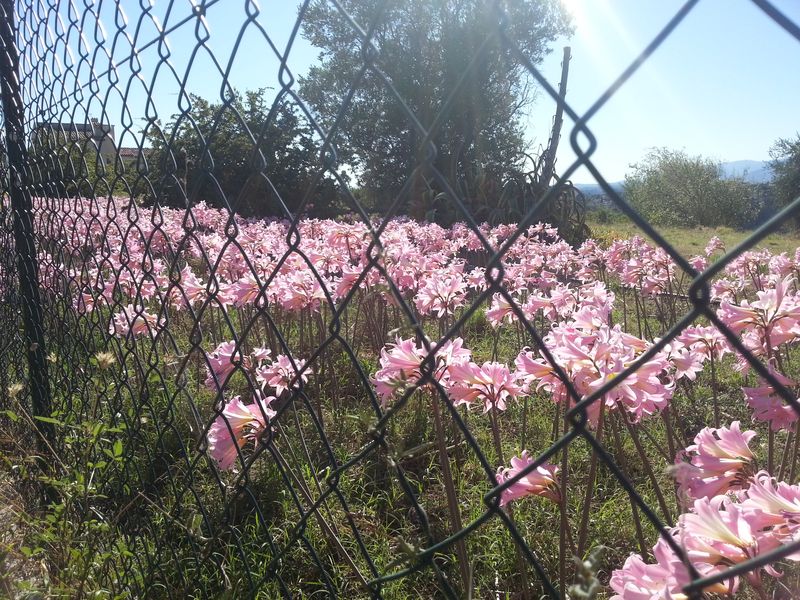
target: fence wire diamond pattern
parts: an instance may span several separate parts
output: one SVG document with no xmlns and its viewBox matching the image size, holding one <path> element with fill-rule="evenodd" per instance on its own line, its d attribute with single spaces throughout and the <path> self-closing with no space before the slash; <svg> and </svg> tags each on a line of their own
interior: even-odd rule
<svg viewBox="0 0 800 600">
<path fill-rule="evenodd" d="M 380 26 L 394 2 L 373 2 L 372 20 L 361 22 L 345 1 L 327 4 L 335 24 L 353 38 L 362 59 L 332 118 L 322 120 L 301 95 L 291 64 L 304 22 L 319 3 L 303 3 L 292 31 L 268 32 L 269 9 L 252 2 L 143 3 L 1 0 L 2 114 L 0 225 L 0 386 L 17 392 L 3 396 L 3 410 L 25 406 L 33 420 L 6 424 L 44 458 L 38 466 L 46 474 L 91 458 L 93 480 L 85 488 L 86 514 L 114 543 L 98 575 L 113 597 L 375 597 L 580 597 L 580 574 L 570 557 L 585 556 L 597 540 L 589 515 L 613 494 L 621 494 L 640 541 L 662 539 L 686 568 L 685 594 L 693 597 L 799 551 L 800 541 L 792 541 L 731 565 L 698 571 L 671 530 L 679 510 L 658 473 L 630 464 L 661 444 L 624 409 L 608 405 L 697 321 L 707 322 L 798 415 L 800 406 L 782 378 L 719 315 L 710 283 L 797 210 L 800 198 L 701 273 L 618 195 L 591 161 L 597 145 L 591 120 L 696 7 L 689 1 L 584 115 L 575 112 L 514 40 L 504 2 L 486 2 L 495 28 L 476 48 L 434 115 L 422 115 L 383 67 Z M 583 290 L 587 281 L 570 261 L 592 247 L 570 248 L 553 229 L 537 224 L 581 166 L 588 169 L 615 204 L 658 246 L 675 287 L 670 304 L 618 286 L 616 294 L 651 314 L 639 336 L 657 340 L 635 351 L 633 360 L 586 393 L 553 345 L 553 323 L 518 293 L 547 280 Z M 434 139 L 460 96 L 468 93 L 469 76 L 497 46 L 561 108 L 572 125 L 569 140 L 578 157 L 510 226 L 487 227 L 462 188 L 439 166 Z M 376 216 L 347 173 L 349 167 L 339 147 L 357 96 L 376 85 L 405 119 L 418 151 L 415 173 L 424 173 L 459 222 L 448 229 L 401 218 L 420 191 L 416 175 L 406 179 Z M 502 343 L 516 343 L 550 378 L 539 390 L 563 394 L 563 402 L 548 404 L 546 419 L 532 417 L 534 392 L 515 403 L 515 426 L 501 425 L 501 410 L 524 386 L 499 367 Z M 275 64 L 265 119 L 255 122 L 230 80 L 251 46 Z M 300 127 L 307 178 L 301 195 L 290 198 L 275 157 L 264 149 L 289 125 Z M 552 501 L 550 513 L 505 501 L 516 489 L 546 475 L 540 494 Z M 246 191 L 231 195 L 223 172 L 235 166 L 241 189 L 257 188 L 277 219 L 255 218 Z M 308 218 L 324 189 L 335 189 L 346 216 L 336 219 Z M 765 0 L 753 0 L 768 19 L 800 41 L 799 28 Z M 468 379 L 504 381 L 505 391 L 459 396 Z M 219 83 L 213 108 L 189 92 L 199 76 Z M 465 338 L 493 359 L 469 372 Z M 617 487 L 568 496 L 568 478 L 587 489 L 600 479 Z M 240 156 L 220 151 L 234 128 L 245 141 Z M 519 284 L 519 267 L 535 254 L 541 259 L 529 281 Z M 487 323 L 487 309 L 509 327 L 509 342 Z M 628 552 L 649 550 L 635 545 L 610 551 L 618 569 Z M 437 264 L 459 276 L 433 281 Z M 199 140 L 192 149 L 180 145 L 181 131 Z M 220 33 L 228 41 L 229 53 L 214 51 Z M 634 343 L 618 330 L 608 344 Z M 210 128 L 200 123 L 199 110 L 211 111 Z M 610 275 L 596 267 L 595 280 L 608 284 Z"/>
</svg>

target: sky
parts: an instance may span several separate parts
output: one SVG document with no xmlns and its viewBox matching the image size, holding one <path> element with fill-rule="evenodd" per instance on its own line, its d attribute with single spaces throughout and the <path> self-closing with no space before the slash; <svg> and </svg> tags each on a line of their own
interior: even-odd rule
<svg viewBox="0 0 800 600">
<path fill-rule="evenodd" d="M 651 147 L 666 147 L 723 161 L 769 159 L 769 148 L 779 137 L 794 137 L 800 128 L 800 42 L 783 30 L 749 0 L 701 0 L 633 77 L 587 123 L 599 142 L 592 160 L 608 181 L 622 180 L 632 164 L 640 161 Z M 570 0 L 567 4 L 574 17 L 575 34 L 568 42 L 572 49 L 567 100 L 576 112 L 583 115 L 677 12 L 682 2 L 667 0 Z M 775 0 L 774 5 L 792 21 L 800 26 L 800 0 Z M 555 52 L 542 63 L 542 74 L 555 83 L 560 73 L 560 56 Z M 531 119 L 530 133 L 545 142 L 543 115 L 553 110 L 544 98 L 540 115 Z M 558 167 L 562 171 L 576 158 L 565 138 L 559 148 Z M 590 173 L 578 172 L 572 179 L 581 183 L 593 181 Z"/>
<path fill-rule="evenodd" d="M 723 161 L 769 159 L 769 148 L 779 137 L 794 137 L 800 130 L 800 44 L 749 0 L 700 0 L 679 26 L 633 76 L 587 123 L 599 143 L 591 159 L 608 182 L 623 180 L 631 165 L 642 159 L 650 148 L 666 147 Z M 85 87 L 89 116 L 103 116 L 115 126 L 119 145 L 136 146 L 144 115 L 156 112 L 164 120 L 179 110 L 181 87 L 211 100 L 219 98 L 224 72 L 236 89 L 278 88 L 280 61 L 296 19 L 296 2 L 284 0 L 263 0 L 257 5 L 247 0 L 207 0 L 204 26 L 194 15 L 191 0 L 154 1 L 151 14 L 168 33 L 168 47 L 150 41 L 158 39 L 158 29 L 149 16 L 143 17 L 138 0 L 103 1 L 95 8 L 104 24 L 104 31 L 95 28 L 90 18 L 69 29 L 69 41 L 76 57 L 79 31 L 91 52 L 102 38 L 116 66 L 114 73 L 95 68 L 102 76 L 95 96 Z M 566 44 L 572 48 L 567 101 L 578 114 L 584 114 L 668 22 L 684 3 L 673 0 L 561 0 L 573 16 L 575 31 L 571 38 L 557 40 L 540 67 L 541 74 L 556 88 L 560 77 L 561 49 Z M 534 149 L 546 144 L 556 103 L 542 91 L 525 119 L 526 134 Z M 295 78 L 318 60 L 318 51 L 297 34 L 286 61 Z M 557 172 L 565 171 L 575 159 L 569 140 L 572 122 L 566 119 L 558 152 Z M 800 0 L 774 0 L 775 7 L 800 26 Z M 126 85 L 138 68 L 131 56 L 131 41 L 137 49 L 142 77 Z M 576 183 L 594 182 L 591 174 L 582 169 L 571 176 Z M 122 11 L 128 21 L 121 36 L 115 23 L 122 24 Z M 73 69 L 76 78 L 85 83 L 87 72 Z M 95 65 L 108 65 L 108 57 L 98 56 Z"/>
</svg>

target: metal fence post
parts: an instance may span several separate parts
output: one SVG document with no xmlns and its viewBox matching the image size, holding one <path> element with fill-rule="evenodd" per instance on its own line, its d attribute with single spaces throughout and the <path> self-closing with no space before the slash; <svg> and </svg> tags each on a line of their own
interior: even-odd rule
<svg viewBox="0 0 800 600">
<path fill-rule="evenodd" d="M 0 0 L 0 82 L 7 148 L 8 166 L 7 192 L 10 196 L 18 271 L 21 307 L 28 364 L 28 374 L 33 416 L 51 416 L 50 393 L 44 340 L 43 315 L 39 291 L 38 263 L 33 224 L 33 203 L 26 175 L 27 155 L 24 139 L 24 113 L 20 88 L 18 51 L 16 45 L 16 29 L 14 17 L 14 0 Z M 51 423 L 37 420 L 36 424 L 43 451 L 54 439 L 54 429 Z"/>
</svg>

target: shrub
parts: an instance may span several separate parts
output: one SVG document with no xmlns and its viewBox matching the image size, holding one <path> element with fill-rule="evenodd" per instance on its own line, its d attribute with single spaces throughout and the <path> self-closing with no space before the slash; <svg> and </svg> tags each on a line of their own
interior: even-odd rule
<svg viewBox="0 0 800 600">
<path fill-rule="evenodd" d="M 736 228 L 744 228 L 754 225 L 760 213 L 763 198 L 755 194 L 754 187 L 741 178 L 723 179 L 720 163 L 700 156 L 692 157 L 681 151 L 658 148 L 650 151 L 643 161 L 635 165 L 633 173 L 626 177 L 624 190 L 627 201 L 645 217 L 656 225 L 707 226 L 728 226 Z"/>
</svg>

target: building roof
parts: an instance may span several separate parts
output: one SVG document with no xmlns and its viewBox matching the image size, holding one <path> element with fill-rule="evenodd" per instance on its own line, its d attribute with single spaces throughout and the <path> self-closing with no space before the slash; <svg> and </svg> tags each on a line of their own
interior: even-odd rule
<svg viewBox="0 0 800 600">
<path fill-rule="evenodd" d="M 140 149 L 137 147 L 121 147 L 118 149 L 118 153 L 121 158 L 138 158 L 140 154 Z"/>
<path fill-rule="evenodd" d="M 70 123 L 48 122 L 41 122 L 37 124 L 37 128 L 44 128 L 58 130 L 75 130 L 81 132 L 87 132 L 91 133 L 93 130 L 92 124 L 88 123 Z"/>
<path fill-rule="evenodd" d="M 99 138 L 109 136 L 113 138 L 113 134 L 114 128 L 110 125 L 101 123 L 96 119 L 91 119 L 91 122 L 87 123 L 51 122 L 41 122 L 37 123 L 37 129 L 44 129 L 58 132 L 62 132 L 69 135 L 81 134 L 86 137 L 94 137 Z"/>
</svg>

